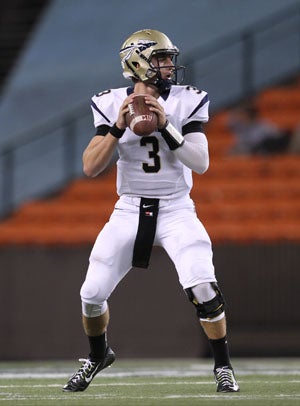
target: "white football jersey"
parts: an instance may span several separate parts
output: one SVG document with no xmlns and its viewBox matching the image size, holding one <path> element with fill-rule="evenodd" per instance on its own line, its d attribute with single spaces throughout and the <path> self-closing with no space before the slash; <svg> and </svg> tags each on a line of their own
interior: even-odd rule
<svg viewBox="0 0 300 406">
<path fill-rule="evenodd" d="M 155 132 L 148 136 L 139 137 L 128 128 L 118 143 L 118 150 L 119 158 L 117 162 L 117 192 L 119 196 L 125 195 L 137 197 L 143 197 L 165 199 L 173 199 L 189 194 L 192 187 L 192 171 L 181 162 L 169 148 L 159 132 Z M 160 96 L 158 100 L 164 109 L 169 122 L 181 133 L 183 126 L 193 121 L 207 122 L 209 102 L 207 93 L 191 86 L 182 86 L 174 85 L 166 95 Z M 122 88 L 107 90 L 92 97 L 92 107 L 95 127 L 106 125 L 112 126 L 116 122 L 120 107 L 123 101 L 134 88 Z"/>
</svg>

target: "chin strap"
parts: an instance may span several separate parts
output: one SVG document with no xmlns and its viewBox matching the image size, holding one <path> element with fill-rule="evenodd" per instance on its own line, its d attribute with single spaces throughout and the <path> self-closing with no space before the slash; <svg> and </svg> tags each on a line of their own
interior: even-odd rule
<svg viewBox="0 0 300 406">
<path fill-rule="evenodd" d="M 153 84 L 158 90 L 160 94 L 162 94 L 171 89 L 172 84 L 174 84 L 172 80 L 168 79 L 162 79 L 159 74 L 158 76 L 154 82 L 153 83 Z"/>
<path fill-rule="evenodd" d="M 172 79 L 162 79 L 160 70 L 158 68 L 156 77 L 153 83 L 153 84 L 158 90 L 160 94 L 162 94 L 170 89 L 172 85 L 178 85 L 183 83 L 185 76 L 185 67 L 183 66 L 177 66 L 179 67 L 175 68 L 174 75 Z M 178 80 L 178 72 L 180 71 L 182 72 L 180 80 Z"/>
</svg>

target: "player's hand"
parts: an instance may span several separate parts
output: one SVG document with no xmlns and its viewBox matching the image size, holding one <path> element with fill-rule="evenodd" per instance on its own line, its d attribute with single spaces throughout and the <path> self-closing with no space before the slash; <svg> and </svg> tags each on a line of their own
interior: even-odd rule
<svg viewBox="0 0 300 406">
<path fill-rule="evenodd" d="M 128 104 L 131 103 L 135 95 L 133 92 L 132 94 L 125 98 L 119 110 L 118 118 L 117 119 L 116 124 L 119 129 L 126 129 L 127 126 L 125 117 L 127 112 L 129 111 Z"/>
<path fill-rule="evenodd" d="M 149 105 L 149 109 L 158 115 L 158 123 L 157 128 L 159 129 L 163 128 L 166 124 L 166 120 L 167 121 L 164 109 L 160 104 L 156 98 L 151 95 L 147 94 L 146 96 L 145 94 L 145 103 Z"/>
</svg>

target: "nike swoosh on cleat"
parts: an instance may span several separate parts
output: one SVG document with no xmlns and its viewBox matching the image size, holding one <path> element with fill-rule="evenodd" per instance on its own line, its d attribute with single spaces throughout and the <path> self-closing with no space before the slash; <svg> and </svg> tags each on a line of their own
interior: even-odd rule
<svg viewBox="0 0 300 406">
<path fill-rule="evenodd" d="M 96 375 L 97 371 L 97 369 L 95 369 L 94 373 L 91 374 L 90 377 L 85 377 L 85 381 L 88 383 L 90 383 L 95 375 Z"/>
</svg>

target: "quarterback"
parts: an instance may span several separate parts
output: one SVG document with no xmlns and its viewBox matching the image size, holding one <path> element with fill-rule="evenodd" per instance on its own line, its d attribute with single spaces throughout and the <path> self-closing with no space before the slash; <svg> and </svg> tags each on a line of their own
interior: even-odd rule
<svg viewBox="0 0 300 406">
<path fill-rule="evenodd" d="M 82 364 L 62 389 L 67 392 L 83 391 L 88 387 L 95 375 L 115 361 L 115 354 L 107 344 L 106 333 L 109 322 L 109 312 L 108 299 L 115 288 L 133 266 L 147 268 L 153 246 L 160 246 L 166 251 L 173 262 L 181 285 L 196 310 L 200 322 L 209 341 L 214 359 L 213 370 L 218 392 L 239 392 L 230 359 L 226 334 L 226 324 L 223 295 L 217 283 L 212 257 L 211 241 L 203 225 L 197 216 L 190 194 L 192 186 L 192 171 L 202 175 L 209 167 L 208 143 L 201 124 L 208 121 L 209 98 L 207 93 L 192 86 L 181 85 L 177 79 L 185 68 L 177 65 L 178 49 L 165 34 L 149 28 L 133 33 L 122 45 L 120 55 L 124 78 L 132 80 L 130 87 L 107 90 L 95 95 L 91 103 L 96 133 L 83 153 L 83 170 L 88 177 L 95 177 L 106 168 L 117 149 L 118 154 L 117 169 L 117 191 L 119 198 L 109 220 L 97 237 L 90 255 L 88 270 L 81 291 L 83 328 L 88 340 L 90 352 L 87 358 L 80 360 Z M 138 136 L 129 129 L 126 122 L 126 114 L 133 99 L 140 94 L 144 95 L 145 102 L 157 116 L 157 130 L 146 136 Z"/>
</svg>

